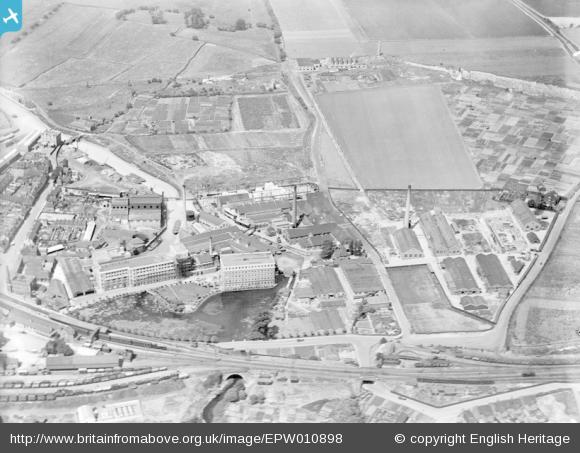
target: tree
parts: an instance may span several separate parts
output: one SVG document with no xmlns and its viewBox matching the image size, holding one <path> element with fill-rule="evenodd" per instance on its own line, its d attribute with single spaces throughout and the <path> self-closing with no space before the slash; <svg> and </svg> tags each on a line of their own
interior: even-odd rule
<svg viewBox="0 0 580 453">
<path fill-rule="evenodd" d="M 334 251 L 334 243 L 330 237 L 326 236 L 323 241 L 322 245 L 322 249 L 321 258 L 325 259 L 329 259 L 331 258 Z"/>
<path fill-rule="evenodd" d="M 244 19 L 240 18 L 236 21 L 235 25 L 235 29 L 238 31 L 242 31 L 247 29 L 248 27 L 248 25 Z"/>
<path fill-rule="evenodd" d="M 47 354 L 62 354 L 66 356 L 70 356 L 74 354 L 74 352 L 70 346 L 65 342 L 63 338 L 58 337 L 52 339 L 48 341 L 45 347 Z"/>
<path fill-rule="evenodd" d="M 185 19 L 185 23 L 187 27 L 197 29 L 201 29 L 206 26 L 206 22 L 204 14 L 200 7 L 194 7 L 184 13 Z"/>
</svg>

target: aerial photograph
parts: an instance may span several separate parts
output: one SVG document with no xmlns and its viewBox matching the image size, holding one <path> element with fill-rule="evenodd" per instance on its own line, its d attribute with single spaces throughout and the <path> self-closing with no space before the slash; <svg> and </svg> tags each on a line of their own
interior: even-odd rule
<svg viewBox="0 0 580 453">
<path fill-rule="evenodd" d="M 0 10 L 0 423 L 580 423 L 580 0 L 2 0 Z"/>
</svg>

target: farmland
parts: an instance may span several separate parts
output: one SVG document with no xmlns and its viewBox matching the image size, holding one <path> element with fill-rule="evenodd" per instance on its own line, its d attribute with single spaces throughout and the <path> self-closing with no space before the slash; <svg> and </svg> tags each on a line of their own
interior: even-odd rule
<svg viewBox="0 0 580 453">
<path fill-rule="evenodd" d="M 488 330 L 492 326 L 453 309 L 437 279 L 430 271 L 426 265 L 417 265 L 392 268 L 387 269 L 394 288 L 402 304 L 404 312 L 411 324 L 413 332 L 421 334 L 449 332 L 472 331 Z"/>
<path fill-rule="evenodd" d="M 571 340 L 580 340 L 576 332 L 580 325 L 580 258 L 577 253 L 580 236 L 580 203 L 577 203 L 563 231 L 559 240 L 546 265 L 518 307 L 512 319 L 510 344 L 516 349 L 522 349 L 531 353 L 537 350 L 547 351 L 556 350 L 560 347 L 568 346 Z"/>
<path fill-rule="evenodd" d="M 283 95 L 277 95 L 275 96 L 246 96 L 237 98 L 237 102 L 240 113 L 243 126 L 245 130 L 273 130 L 299 128 L 299 124 L 289 104 L 287 96 Z"/>
<path fill-rule="evenodd" d="M 225 95 L 221 96 L 208 96 L 157 98 L 149 96 L 139 96 L 135 101 L 134 106 L 125 116 L 118 120 L 115 131 L 130 134 L 151 133 L 162 134 L 216 132 L 221 132 L 229 130 L 231 113 L 232 97 Z"/>
<path fill-rule="evenodd" d="M 488 187 L 521 191 L 528 185 L 541 183 L 547 187 L 563 192 L 567 191 L 577 183 L 576 175 L 580 167 L 580 155 L 576 145 L 579 136 L 578 125 L 580 118 L 578 114 L 578 101 L 553 97 L 538 96 L 521 93 L 507 93 L 504 89 L 478 84 L 451 84 L 442 88 L 452 115 L 472 155 L 481 177 Z"/>
<path fill-rule="evenodd" d="M 545 16 L 554 17 L 576 17 L 580 16 L 580 1 L 576 0 L 522 0 L 527 4 L 532 7 Z"/>
<path fill-rule="evenodd" d="M 328 55 L 346 56 L 354 52 L 360 53 L 361 46 L 358 39 L 351 29 L 351 21 L 339 0 L 271 0 L 271 4 L 282 29 L 286 50 L 291 57 L 320 57 Z"/>
<path fill-rule="evenodd" d="M 542 28 L 508 1 L 498 0 L 463 0 L 459 2 L 452 0 L 394 0 L 387 2 L 379 0 L 344 0 L 347 9 L 360 25 L 369 39 L 374 40 L 378 39 L 385 40 L 447 39 L 500 38 L 506 37 L 544 35 L 547 34 Z"/>
<path fill-rule="evenodd" d="M 317 97 L 332 131 L 363 187 L 370 189 L 401 189 L 410 184 L 417 188 L 437 190 L 449 188 L 460 189 L 475 189 L 480 187 L 481 183 L 460 136 L 450 117 L 439 88 L 432 86 L 386 88 L 326 94 Z"/>
</svg>

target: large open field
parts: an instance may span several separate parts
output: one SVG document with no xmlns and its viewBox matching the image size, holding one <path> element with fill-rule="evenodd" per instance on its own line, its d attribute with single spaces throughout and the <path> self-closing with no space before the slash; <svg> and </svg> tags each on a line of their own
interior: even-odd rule
<svg viewBox="0 0 580 453">
<path fill-rule="evenodd" d="M 391 0 L 387 2 L 380 0 L 343 0 L 349 13 L 356 19 L 369 39 L 392 40 L 427 39 L 458 39 L 491 38 L 537 35 L 547 34 L 541 27 L 515 7 L 511 2 L 502 0 Z"/>
<path fill-rule="evenodd" d="M 550 257 L 546 265 L 518 307 L 512 320 L 510 344 L 514 347 L 525 347 L 532 353 L 534 348 L 543 348 L 543 350 L 554 350 L 574 344 L 580 348 L 580 338 L 575 331 L 580 328 L 580 257 L 577 252 L 580 241 L 580 203 L 577 203 L 572 213 L 556 247 Z"/>
<path fill-rule="evenodd" d="M 455 126 L 452 121 L 439 88 L 432 86 L 414 86 L 376 89 L 326 94 L 321 95 L 318 100 L 331 129 L 362 185 L 368 189 L 403 189 L 410 184 L 420 189 L 473 189 L 481 187 L 480 180 Z"/>
<path fill-rule="evenodd" d="M 426 265 L 417 265 L 415 266 L 408 266 L 389 268 L 388 272 L 396 292 L 402 304 L 405 314 L 409 320 L 413 332 L 422 334 L 433 333 L 488 330 L 491 325 L 453 309 L 437 279 L 430 271 Z"/>
<path fill-rule="evenodd" d="M 353 23 L 340 0 L 269 0 L 282 29 L 286 51 L 292 57 L 320 57 L 330 55 L 345 56 L 355 52 L 360 52 L 359 40 L 353 31 Z"/>
<path fill-rule="evenodd" d="M 539 12 L 547 16 L 554 17 L 580 17 L 580 0 L 523 0 L 525 3 L 534 8 Z"/>
</svg>

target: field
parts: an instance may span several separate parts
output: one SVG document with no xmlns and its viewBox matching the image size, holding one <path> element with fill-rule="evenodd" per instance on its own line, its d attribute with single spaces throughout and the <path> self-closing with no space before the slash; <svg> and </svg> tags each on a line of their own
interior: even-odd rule
<svg viewBox="0 0 580 453">
<path fill-rule="evenodd" d="M 553 17 L 576 17 L 580 16 L 580 1 L 576 0 L 522 0 L 527 4 L 546 16 Z"/>
<path fill-rule="evenodd" d="M 498 0 L 426 0 L 393 0 L 386 2 L 379 0 L 344 0 L 347 10 L 361 26 L 369 39 L 376 40 L 451 39 L 496 38 L 519 36 L 545 35 L 546 33 L 542 28 L 508 1 Z"/>
<path fill-rule="evenodd" d="M 352 30 L 351 21 L 339 0 L 271 0 L 271 4 L 282 30 L 286 50 L 290 56 L 297 57 L 347 56 L 353 53 L 360 53 L 361 45 Z"/>
<path fill-rule="evenodd" d="M 243 126 L 245 130 L 273 130 L 299 128 L 299 124 L 290 107 L 287 96 L 283 95 L 277 95 L 273 96 L 245 96 L 236 98 Z"/>
<path fill-rule="evenodd" d="M 580 257 L 577 252 L 580 239 L 580 203 L 577 203 L 559 240 L 546 265 L 518 307 L 512 320 L 510 345 L 517 350 L 521 349 L 533 353 L 538 350 L 547 351 L 554 351 L 575 345 L 580 348 L 580 337 L 576 332 L 580 327 Z"/>
<path fill-rule="evenodd" d="M 418 86 L 363 90 L 355 92 L 330 93 L 319 96 L 318 101 L 337 140 L 350 163 L 362 186 L 367 189 L 402 189 L 411 184 L 418 189 L 475 189 L 481 187 L 480 180 L 447 109 L 439 88 L 432 86 Z"/>
<path fill-rule="evenodd" d="M 429 268 L 425 265 L 417 265 L 392 268 L 388 269 L 389 276 L 414 333 L 424 334 L 433 333 L 488 330 L 492 325 L 477 320 L 477 319 L 453 310 L 443 290 L 435 276 L 431 274 Z"/>
</svg>

